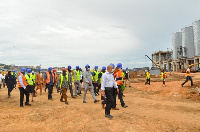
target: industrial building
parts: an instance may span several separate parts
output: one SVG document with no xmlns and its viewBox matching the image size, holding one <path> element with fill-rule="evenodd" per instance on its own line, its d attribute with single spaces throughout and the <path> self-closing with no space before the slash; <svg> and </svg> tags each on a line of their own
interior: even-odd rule
<svg viewBox="0 0 200 132">
<path fill-rule="evenodd" d="M 177 32 L 172 35 L 173 54 L 172 67 L 173 65 L 173 71 L 181 71 L 182 69 L 186 69 L 189 65 L 200 62 L 200 20 L 193 22 L 192 26 L 186 27 L 181 29 L 181 32 Z M 199 63 L 198 65 L 194 65 L 196 69 L 200 67 Z"/>
<path fill-rule="evenodd" d="M 172 71 L 172 55 L 173 51 L 159 51 L 152 54 L 152 61 L 153 61 L 163 69 L 166 71 Z"/>
</svg>

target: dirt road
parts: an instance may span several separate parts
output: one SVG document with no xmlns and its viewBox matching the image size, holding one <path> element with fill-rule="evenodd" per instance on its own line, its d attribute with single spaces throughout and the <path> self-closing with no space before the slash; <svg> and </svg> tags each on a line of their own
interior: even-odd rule
<svg viewBox="0 0 200 132">
<path fill-rule="evenodd" d="M 198 132 L 200 131 L 200 99 L 199 95 L 193 95 L 189 93 L 190 89 L 189 82 L 183 88 L 179 85 L 185 80 L 183 79 L 175 81 L 166 82 L 167 86 L 163 88 L 161 82 L 152 82 L 151 85 L 144 85 L 144 82 L 132 83 L 132 88 L 126 88 L 124 93 L 126 97 L 123 97 L 128 108 L 122 108 L 118 99 L 117 102 L 117 106 L 120 110 L 116 111 L 112 110 L 111 114 L 115 117 L 111 120 L 104 117 L 104 112 L 99 101 L 95 105 L 89 91 L 86 98 L 87 104 L 82 104 L 82 96 L 75 99 L 68 97 L 69 104 L 67 105 L 59 101 L 60 96 L 54 88 L 53 101 L 47 100 L 47 93 L 43 92 L 44 93 L 34 98 L 34 102 L 29 102 L 33 105 L 22 108 L 19 107 L 19 90 L 15 88 L 11 94 L 11 98 L 7 98 L 7 88 L 0 89 L 0 132 L 5 131 L 9 132 L 14 131 L 47 131 L 51 132 L 64 131 L 82 131 L 86 132 L 91 131 L 103 131 L 107 132 L 114 131 L 118 132 L 125 131 L 141 132 L 152 131 L 156 131 L 161 132 L 165 131 L 174 132 L 174 131 L 181 132 L 187 131 Z M 99 95 L 96 99 L 100 99 Z M 67 94 L 70 95 L 68 90 Z"/>
</svg>

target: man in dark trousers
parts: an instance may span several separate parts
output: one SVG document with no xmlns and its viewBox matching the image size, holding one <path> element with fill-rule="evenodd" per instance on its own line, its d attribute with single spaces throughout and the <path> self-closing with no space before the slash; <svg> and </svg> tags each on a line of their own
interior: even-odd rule
<svg viewBox="0 0 200 132">
<path fill-rule="evenodd" d="M 112 117 L 114 116 L 110 115 L 110 111 L 114 104 L 113 92 L 113 88 L 116 88 L 118 93 L 119 91 L 118 86 L 117 86 L 112 73 L 113 66 L 112 65 L 108 65 L 110 66 L 107 66 L 107 72 L 103 74 L 102 79 L 101 89 L 102 91 L 102 96 L 106 95 L 106 101 L 105 116 L 106 117 L 110 119 L 114 118 Z"/>
<path fill-rule="evenodd" d="M 8 92 L 8 97 L 9 99 L 11 95 L 10 94 L 14 87 L 15 81 L 14 76 L 11 75 L 11 71 L 8 71 L 8 75 L 6 75 L 5 80 L 6 86 L 7 84 Z"/>
<path fill-rule="evenodd" d="M 25 73 L 26 69 L 24 68 L 22 68 L 18 77 L 18 87 L 20 91 L 20 107 L 25 107 L 23 106 L 24 94 L 26 95 L 26 100 L 25 105 L 31 106 L 30 105 L 32 104 L 29 104 L 29 94 L 26 87 L 27 85 L 27 81 L 25 75 Z"/>
<path fill-rule="evenodd" d="M 48 89 L 48 100 L 53 100 L 52 95 L 53 88 L 55 80 L 54 82 L 54 74 L 52 72 L 52 67 L 49 67 L 47 72 L 46 73 L 44 78 L 46 85 Z"/>
</svg>

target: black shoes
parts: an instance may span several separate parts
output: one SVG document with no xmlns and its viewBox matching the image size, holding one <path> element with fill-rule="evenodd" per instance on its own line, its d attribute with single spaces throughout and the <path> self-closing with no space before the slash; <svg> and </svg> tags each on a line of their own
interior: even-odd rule
<svg viewBox="0 0 200 132">
<path fill-rule="evenodd" d="M 129 106 L 125 105 L 123 106 L 121 106 L 125 108 Z"/>
<path fill-rule="evenodd" d="M 99 102 L 99 100 L 95 100 L 94 103 Z"/>
<path fill-rule="evenodd" d="M 107 115 L 107 114 L 104 116 L 110 119 L 114 118 L 113 117 L 112 115 Z"/>
<path fill-rule="evenodd" d="M 60 99 L 60 102 L 66 102 L 64 101 Z"/>
<path fill-rule="evenodd" d="M 68 104 L 68 101 L 66 101 L 65 104 Z"/>
<path fill-rule="evenodd" d="M 49 98 L 48 100 L 53 100 L 53 98 Z"/>
<path fill-rule="evenodd" d="M 32 105 L 28 103 L 24 103 L 26 104 L 25 105 L 30 106 Z"/>
<path fill-rule="evenodd" d="M 83 103 L 86 103 L 86 101 L 83 101 Z"/>
<path fill-rule="evenodd" d="M 72 96 L 72 98 L 77 98 L 74 96 Z"/>
<path fill-rule="evenodd" d="M 183 87 L 183 84 L 180 85 Z"/>
<path fill-rule="evenodd" d="M 23 108 L 25 106 L 19 106 Z"/>
</svg>

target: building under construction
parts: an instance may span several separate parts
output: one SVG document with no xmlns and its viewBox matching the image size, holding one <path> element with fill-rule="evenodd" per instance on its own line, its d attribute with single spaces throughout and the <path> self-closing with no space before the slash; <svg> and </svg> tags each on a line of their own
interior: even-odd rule
<svg viewBox="0 0 200 132">
<path fill-rule="evenodd" d="M 173 71 L 181 71 L 182 69 L 186 69 L 189 65 L 200 62 L 200 20 L 193 22 L 192 26 L 186 27 L 181 29 L 181 32 L 177 32 L 173 34 L 172 38 L 173 52 L 173 59 L 172 63 L 173 67 Z M 200 65 L 198 64 L 194 66 L 196 69 L 200 67 Z"/>
<path fill-rule="evenodd" d="M 156 63 L 156 65 L 160 66 L 160 67 L 166 71 L 172 71 L 172 55 L 173 51 L 159 51 L 152 54 L 152 61 Z M 154 66 L 153 62 L 152 65 L 153 66 Z"/>
</svg>

